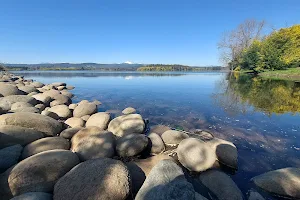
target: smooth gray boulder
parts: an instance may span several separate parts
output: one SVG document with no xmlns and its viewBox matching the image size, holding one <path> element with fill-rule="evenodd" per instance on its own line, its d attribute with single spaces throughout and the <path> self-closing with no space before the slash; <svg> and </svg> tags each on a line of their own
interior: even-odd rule
<svg viewBox="0 0 300 200">
<path fill-rule="evenodd" d="M 55 113 L 48 111 L 50 108 L 45 108 L 41 113 L 41 115 L 47 116 L 52 118 L 56 120 L 60 119 L 59 118 L 59 116 Z"/>
<path fill-rule="evenodd" d="M 150 139 L 151 143 L 151 148 L 150 152 L 153 154 L 158 154 L 164 151 L 165 150 L 165 146 L 163 141 L 161 137 L 157 134 L 153 132 L 149 134 L 148 137 Z"/>
<path fill-rule="evenodd" d="M 72 138 L 71 143 L 72 143 L 71 148 L 72 151 L 77 153 L 79 157 L 82 161 L 99 158 L 106 157 L 110 158 L 114 156 L 115 154 L 115 141 L 114 137 L 112 133 L 108 131 L 104 131 L 97 127 L 87 127 L 77 132 Z"/>
<path fill-rule="evenodd" d="M 115 135 L 119 137 L 125 136 L 131 134 L 142 134 L 145 128 L 145 124 L 143 120 L 141 115 L 137 114 L 128 114 L 130 115 L 125 115 L 117 117 L 110 121 L 109 125 L 108 126 L 108 130 L 112 132 Z"/>
<path fill-rule="evenodd" d="M 67 119 L 72 116 L 72 113 L 68 107 L 69 106 L 63 105 L 57 105 L 52 107 L 47 111 L 55 113 L 59 118 L 65 120 L 63 119 Z"/>
<path fill-rule="evenodd" d="M 10 146 L 17 144 L 19 144 L 23 146 L 27 145 L 27 144 L 39 139 L 45 137 L 45 134 L 42 132 L 34 130 L 30 128 L 26 128 L 17 126 L 9 125 L 0 125 L 0 148 L 2 148 Z"/>
<path fill-rule="evenodd" d="M 208 200 L 208 199 L 196 192 L 195 195 L 195 200 Z"/>
<path fill-rule="evenodd" d="M 48 138 L 43 138 L 35 141 L 25 146 L 22 153 L 21 158 L 22 159 L 24 159 L 31 156 L 45 151 L 58 149 L 69 150 L 70 148 L 70 142 L 67 140 L 61 137 L 46 137 Z"/>
<path fill-rule="evenodd" d="M 67 97 L 72 98 L 74 95 L 70 92 L 67 90 L 63 90 L 61 91 L 60 91 L 62 95 L 67 96 Z"/>
<path fill-rule="evenodd" d="M 214 151 L 219 162 L 225 165 L 234 169 L 237 169 L 238 167 L 238 154 L 236 146 L 232 143 L 228 141 L 217 138 L 213 138 L 213 139 L 206 141 L 206 144 L 210 146 L 213 150 Z"/>
<path fill-rule="evenodd" d="M 163 125 L 153 125 L 155 126 L 151 126 L 150 131 L 151 132 L 157 133 L 158 135 L 162 136 L 163 133 L 169 130 L 171 130 L 171 128 L 167 126 Z"/>
<path fill-rule="evenodd" d="M 54 87 L 65 86 L 66 86 L 66 83 L 60 82 L 55 82 L 50 84 L 54 86 Z"/>
<path fill-rule="evenodd" d="M 170 160 L 163 160 L 156 164 L 149 174 L 146 179 L 144 183 L 137 194 L 134 200 L 169 200 L 173 199 L 180 200 L 195 199 L 195 192 L 192 184 L 187 181 L 184 175 L 182 170 L 174 161 Z"/>
<path fill-rule="evenodd" d="M 11 110 L 16 110 L 17 109 L 29 107 L 33 107 L 33 105 L 29 103 L 25 102 L 17 102 L 11 105 Z"/>
<path fill-rule="evenodd" d="M 50 106 L 53 107 L 57 105 L 70 105 L 72 102 L 72 100 L 68 97 L 62 94 L 58 94 L 52 97 L 54 100 L 50 102 Z"/>
<path fill-rule="evenodd" d="M 69 105 L 69 109 L 74 110 L 77 106 L 78 105 L 73 103 Z"/>
<path fill-rule="evenodd" d="M 4 172 L 5 171 L 12 166 L 16 164 L 19 160 L 19 158 L 23 149 L 24 148 L 20 145 L 19 144 L 11 146 L 1 149 L 0 150 L 0 173 Z"/>
<path fill-rule="evenodd" d="M 60 133 L 60 136 L 66 139 L 71 139 L 76 133 L 82 129 L 84 128 L 80 127 L 73 127 L 75 128 L 70 128 L 66 129 Z"/>
<path fill-rule="evenodd" d="M 300 197 L 300 170 L 299 168 L 295 168 L 289 167 L 291 168 L 285 168 L 272 171 L 262 174 L 253 178 L 252 179 L 252 180 L 256 186 L 272 194 L 283 197 L 288 198 L 292 198 L 299 199 Z"/>
<path fill-rule="evenodd" d="M 136 109 L 131 107 L 129 107 L 125 108 L 122 112 L 122 114 L 127 115 L 128 114 L 132 114 L 136 113 Z"/>
<path fill-rule="evenodd" d="M 84 199 L 113 200 L 125 200 L 129 197 L 130 193 L 130 189 L 131 181 L 130 177 L 129 172 L 126 166 L 120 161 L 107 158 L 101 158 L 99 159 L 91 160 L 81 163 L 75 167 L 62 177 L 55 185 L 53 199 L 56 200 L 80 200 Z"/>
<path fill-rule="evenodd" d="M 216 196 L 218 200 L 229 200 L 227 199 L 234 200 L 242 200 L 244 199 L 243 195 L 241 191 L 231 178 L 226 174 L 223 172 L 216 170 L 207 170 L 209 171 L 202 172 L 199 177 L 200 182 L 207 188 L 211 194 L 211 195 Z"/>
<path fill-rule="evenodd" d="M 11 84 L 5 83 L 1 83 L 0 81 L 0 94 L 5 97 L 5 96 L 16 95 L 24 95 L 25 93 L 23 91 L 19 90 L 17 86 Z"/>
<path fill-rule="evenodd" d="M 3 173 L 0 173 L 0 194 L 1 200 L 10 200 L 13 196 L 11 191 L 9 187 L 8 178 L 11 172 L 15 165 L 13 166 L 8 169 Z"/>
<path fill-rule="evenodd" d="M 176 150 L 179 162 L 186 168 L 190 171 L 199 172 L 205 171 L 208 169 L 212 168 L 216 160 L 216 156 L 214 151 L 204 142 L 195 138 L 189 138 L 181 141 L 178 146 L 177 150 Z"/>
<path fill-rule="evenodd" d="M 15 113 L 22 112 L 37 113 L 40 113 L 39 109 L 38 109 L 35 107 L 23 107 L 25 108 L 20 108 L 8 111 L 11 112 Z"/>
<path fill-rule="evenodd" d="M 48 96 L 45 94 L 44 93 L 40 93 L 40 94 L 33 95 L 32 97 L 41 102 L 46 106 L 49 106 L 51 101 L 52 100 L 50 96 Z"/>
<path fill-rule="evenodd" d="M 101 112 L 94 114 L 90 116 L 86 123 L 86 127 L 95 126 L 96 126 L 103 130 L 106 130 L 108 126 L 108 124 L 110 120 L 110 114 L 105 112 Z"/>
<path fill-rule="evenodd" d="M 0 106 L 3 110 L 7 111 L 10 110 L 12 105 L 17 102 L 25 102 L 33 105 L 33 106 L 37 104 L 38 102 L 32 97 L 25 95 L 10 95 L 12 96 L 8 96 L 1 98 L 0 99 Z"/>
<path fill-rule="evenodd" d="M 56 95 L 60 95 L 61 94 L 60 91 L 54 89 L 50 89 L 42 93 L 46 96 L 48 96 L 52 98 L 53 100 Z"/>
<path fill-rule="evenodd" d="M 80 162 L 76 154 L 70 151 L 66 150 L 50 150 L 32 156 L 18 163 L 12 170 L 9 176 L 8 180 L 9 186 L 11 191 L 14 196 L 20 195 L 29 192 L 52 192 L 55 184 L 58 180 Z"/>
<path fill-rule="evenodd" d="M 74 117 L 79 117 L 79 118 L 86 115 L 91 115 L 97 112 L 97 106 L 93 103 L 79 103 L 77 107 L 74 109 L 73 114 Z"/>
<path fill-rule="evenodd" d="M 85 121 L 83 119 L 75 117 L 74 117 L 67 119 L 64 123 L 73 128 L 76 127 L 84 127 L 85 123 Z"/>
<path fill-rule="evenodd" d="M 148 139 L 145 135 L 141 134 L 131 134 L 122 137 L 117 140 L 116 145 L 116 150 L 119 156 L 120 155 L 122 157 L 130 157 L 135 156 L 139 154 L 147 147 L 148 143 Z"/>
<path fill-rule="evenodd" d="M 189 136 L 185 133 L 181 131 L 171 130 L 167 130 L 167 131 L 163 133 L 161 137 L 165 144 L 170 145 L 177 145 L 183 140 L 189 138 Z"/>
<path fill-rule="evenodd" d="M 43 83 L 39 82 L 32 82 L 30 85 L 36 88 L 41 88 L 45 85 Z"/>
<path fill-rule="evenodd" d="M 50 117 L 39 114 L 33 113 L 28 113 L 18 112 L 20 113 L 5 114 L 0 116 L 0 125 L 12 125 L 17 126 L 34 129 L 34 130 L 42 132 L 48 135 L 52 136 L 56 135 L 61 132 L 62 128 L 62 124 L 59 122 Z"/>
<path fill-rule="evenodd" d="M 41 192 L 28 192 L 30 193 L 26 193 L 15 197 L 10 200 L 52 200 L 53 198 L 52 199 L 52 194 Z"/>
<path fill-rule="evenodd" d="M 18 89 L 22 91 L 27 94 L 28 94 L 32 92 L 38 92 L 38 91 L 35 87 L 29 86 L 19 86 Z"/>
</svg>

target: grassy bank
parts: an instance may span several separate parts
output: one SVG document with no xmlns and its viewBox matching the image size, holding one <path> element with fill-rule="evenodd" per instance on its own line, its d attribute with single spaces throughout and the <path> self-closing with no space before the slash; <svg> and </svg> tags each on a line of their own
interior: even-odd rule
<svg viewBox="0 0 300 200">
<path fill-rule="evenodd" d="M 288 80 L 296 80 L 300 81 L 300 67 L 296 68 L 292 68 L 284 70 L 268 71 L 260 73 L 259 72 L 259 76 L 267 78 L 275 79 Z"/>
</svg>

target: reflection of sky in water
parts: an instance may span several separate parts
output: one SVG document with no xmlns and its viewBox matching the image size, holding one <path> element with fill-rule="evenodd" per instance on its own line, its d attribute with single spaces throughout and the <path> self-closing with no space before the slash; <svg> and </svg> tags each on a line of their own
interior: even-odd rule
<svg viewBox="0 0 300 200">
<path fill-rule="evenodd" d="M 251 106 L 246 106 L 246 112 L 244 113 L 240 110 L 233 114 L 226 111 L 226 107 L 215 103 L 216 94 L 219 99 L 220 88 L 227 82 L 225 81 L 226 73 L 135 73 L 119 73 L 111 73 L 89 72 L 85 74 L 81 72 L 54 72 L 24 73 L 26 78 L 31 78 L 46 83 L 56 82 L 60 81 L 65 82 L 76 87 L 73 92 L 76 96 L 73 100 L 76 102 L 85 99 L 93 100 L 97 99 L 103 103 L 99 110 L 121 110 L 129 106 L 135 107 L 144 117 L 149 119 L 150 124 L 164 124 L 182 128 L 188 130 L 197 128 L 209 130 L 218 137 L 232 141 L 237 145 L 239 152 L 239 171 L 232 177 L 238 183 L 242 190 L 247 190 L 249 186 L 247 184 L 250 178 L 256 175 L 269 170 L 292 166 L 298 167 L 300 163 L 299 157 L 300 143 L 298 137 L 300 130 L 300 116 L 298 112 L 294 115 L 288 113 L 279 115 L 273 114 L 271 116 L 259 111 Z"/>
</svg>

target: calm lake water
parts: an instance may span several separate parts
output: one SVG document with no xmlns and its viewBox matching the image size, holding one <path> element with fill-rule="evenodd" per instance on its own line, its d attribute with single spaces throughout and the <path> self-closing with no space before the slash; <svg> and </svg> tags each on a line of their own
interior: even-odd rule
<svg viewBox="0 0 300 200">
<path fill-rule="evenodd" d="M 136 108 L 143 117 L 149 119 L 150 125 L 161 124 L 168 125 L 172 127 L 186 130 L 199 129 L 210 131 L 217 137 L 232 141 L 237 146 L 239 155 L 239 169 L 232 177 L 244 192 L 251 188 L 249 181 L 252 177 L 267 171 L 285 167 L 300 167 L 300 82 L 269 80 L 216 72 L 194 73 L 168 72 L 164 73 L 114 72 L 80 71 L 66 72 L 13 72 L 25 76 L 26 78 L 48 83 L 61 81 L 77 87 L 72 91 L 75 95 L 72 102 L 77 102 L 84 99 L 92 100 L 97 99 L 103 103 L 98 110 L 103 111 L 110 110 L 117 113 L 129 106 Z"/>
</svg>

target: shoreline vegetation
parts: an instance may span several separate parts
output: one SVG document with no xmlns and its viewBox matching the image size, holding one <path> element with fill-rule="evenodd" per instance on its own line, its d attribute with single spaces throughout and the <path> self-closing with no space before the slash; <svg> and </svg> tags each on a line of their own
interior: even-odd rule
<svg viewBox="0 0 300 200">
<path fill-rule="evenodd" d="M 238 167 L 238 148 L 231 142 L 217 138 L 210 132 L 199 130 L 181 131 L 161 124 L 149 127 L 147 121 L 132 107 L 126 108 L 117 115 L 109 112 L 99 112 L 97 108 L 101 107 L 101 102 L 95 101 L 82 100 L 78 103 L 72 102 L 73 95 L 70 91 L 75 88 L 62 82 L 47 84 L 26 79 L 22 76 L 16 76 L 7 72 L 0 72 L 0 79 L 0 178 L 0 195 L 2 200 L 30 198 L 55 200 L 103 199 L 122 200 L 171 199 L 211 199 L 212 194 L 219 199 L 233 199 L 242 200 L 246 197 L 227 173 L 234 174 Z M 282 196 L 288 198 L 299 198 L 300 191 L 299 178 L 300 172 L 298 168 L 283 168 L 256 176 L 248 180 L 269 194 L 262 193 L 265 197 L 269 195 Z M 259 192 L 250 187 L 248 195 L 264 199 Z M 206 189 L 199 191 L 194 190 L 204 185 Z"/>
</svg>

